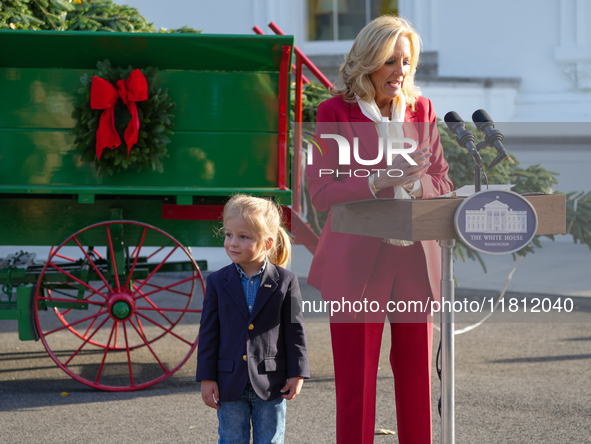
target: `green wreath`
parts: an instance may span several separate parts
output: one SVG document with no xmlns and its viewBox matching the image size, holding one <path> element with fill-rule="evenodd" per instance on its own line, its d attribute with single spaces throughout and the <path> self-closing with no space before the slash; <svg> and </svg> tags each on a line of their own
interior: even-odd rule
<svg viewBox="0 0 591 444">
<path fill-rule="evenodd" d="M 97 63 L 98 71 L 91 76 L 85 73 L 80 79 L 83 86 L 77 91 L 84 95 L 84 99 L 75 105 L 72 115 L 76 122 L 72 132 L 76 137 L 75 142 L 76 150 L 80 152 L 82 160 L 90 163 L 94 162 L 99 173 L 111 175 L 132 168 L 139 170 L 148 169 L 159 172 L 163 171 L 162 159 L 168 156 L 166 146 L 171 140 L 166 136 L 175 134 L 170 130 L 174 116 L 170 112 L 176 105 L 168 95 L 167 89 L 158 88 L 154 80 L 157 72 L 156 68 L 151 67 L 141 70 L 148 82 L 148 100 L 136 102 L 140 124 L 137 143 L 133 145 L 128 156 L 128 150 L 123 134 L 131 118 L 131 114 L 120 99 L 115 106 L 115 127 L 121 139 L 121 145 L 113 149 L 104 149 L 100 158 L 97 158 L 96 147 L 96 135 L 103 110 L 95 110 L 90 107 L 92 76 L 100 77 L 114 85 L 121 79 L 126 80 L 133 70 L 131 66 L 127 68 L 112 67 L 108 59 Z"/>
</svg>

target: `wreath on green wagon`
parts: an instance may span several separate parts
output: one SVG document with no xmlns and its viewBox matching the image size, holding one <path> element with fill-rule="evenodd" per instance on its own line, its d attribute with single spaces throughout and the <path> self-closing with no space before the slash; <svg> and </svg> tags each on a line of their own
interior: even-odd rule
<svg viewBox="0 0 591 444">
<path fill-rule="evenodd" d="M 74 143 L 84 162 L 95 162 L 98 172 L 110 175 L 132 168 L 137 170 L 148 169 L 159 172 L 163 171 L 162 159 L 168 156 L 166 145 L 171 142 L 167 135 L 175 134 L 170 130 L 174 116 L 169 112 L 176 106 L 169 96 L 166 89 L 158 88 L 154 80 L 157 72 L 156 68 L 151 67 L 143 69 L 112 67 L 108 59 L 97 63 L 97 71 L 91 78 L 85 73 L 80 79 L 83 86 L 77 91 L 84 95 L 84 99 L 75 105 L 72 117 L 77 121 L 72 131 L 76 138 Z"/>
</svg>

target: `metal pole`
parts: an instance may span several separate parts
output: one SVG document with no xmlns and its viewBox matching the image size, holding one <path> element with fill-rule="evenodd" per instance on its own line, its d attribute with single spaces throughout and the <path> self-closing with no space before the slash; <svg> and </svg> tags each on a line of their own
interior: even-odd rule
<svg viewBox="0 0 591 444">
<path fill-rule="evenodd" d="M 454 383 L 454 314 L 453 310 L 454 296 L 453 265 L 453 249 L 455 245 L 455 240 L 441 240 L 440 244 L 442 248 L 442 269 L 441 292 L 441 339 L 442 345 L 441 349 L 442 361 L 441 396 L 442 400 L 441 417 L 441 444 L 455 444 L 455 438 Z"/>
<path fill-rule="evenodd" d="M 302 62 L 321 83 L 328 89 L 332 89 L 333 85 L 322 73 L 310 60 L 295 44 L 294 47 L 294 52 L 302 57 Z M 270 22 L 268 26 L 278 35 L 286 35 L 274 22 Z M 259 33 L 258 32 L 255 28 L 255 32 Z M 305 83 L 308 83 L 305 79 Z"/>
<path fill-rule="evenodd" d="M 281 190 L 287 190 L 287 155 L 288 121 L 289 111 L 287 107 L 289 99 L 290 89 L 289 79 L 290 71 L 291 46 L 285 45 L 282 48 L 279 77 L 279 90 L 278 135 L 278 164 L 277 187 Z"/>
<path fill-rule="evenodd" d="M 295 91 L 295 123 L 293 127 L 295 136 L 294 139 L 291 174 L 292 178 L 292 207 L 297 214 L 301 214 L 300 202 L 301 192 L 301 161 L 300 157 L 301 153 L 302 129 L 302 85 L 303 81 L 302 68 L 302 60 L 300 55 L 296 52 L 295 76 L 296 80 Z"/>
</svg>

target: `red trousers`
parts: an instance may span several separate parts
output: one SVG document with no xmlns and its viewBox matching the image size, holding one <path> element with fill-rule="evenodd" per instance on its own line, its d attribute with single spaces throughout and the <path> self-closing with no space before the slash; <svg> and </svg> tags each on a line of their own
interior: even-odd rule
<svg viewBox="0 0 591 444">
<path fill-rule="evenodd" d="M 331 317 L 331 335 L 334 361 L 337 410 L 337 444 L 369 444 L 374 442 L 377 370 L 384 322 L 364 322 L 361 312 L 355 321 L 343 322 L 343 317 L 335 316 Z M 391 330 L 390 364 L 393 369 L 399 443 L 431 443 L 431 364 L 433 323 L 427 315 L 413 316 L 406 318 L 404 313 L 388 313 Z M 399 247 L 383 244 L 367 284 L 364 296 L 368 301 L 377 300 L 383 309 L 387 302 L 412 301 L 429 302 L 431 295 L 422 247 L 418 244 L 407 247 Z M 373 321 L 377 318 L 368 316 Z"/>
</svg>

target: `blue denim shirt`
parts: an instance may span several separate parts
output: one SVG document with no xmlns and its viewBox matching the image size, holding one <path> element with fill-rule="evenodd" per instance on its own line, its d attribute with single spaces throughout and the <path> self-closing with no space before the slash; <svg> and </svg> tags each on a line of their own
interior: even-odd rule
<svg viewBox="0 0 591 444">
<path fill-rule="evenodd" d="M 266 260 L 259 272 L 254 275 L 249 279 L 245 272 L 238 266 L 240 265 L 235 264 L 237 270 L 239 274 L 242 286 L 246 299 L 247 304 L 250 314 L 253 308 L 257 292 L 259 288 L 261 281 L 263 273 L 266 267 Z"/>
</svg>

